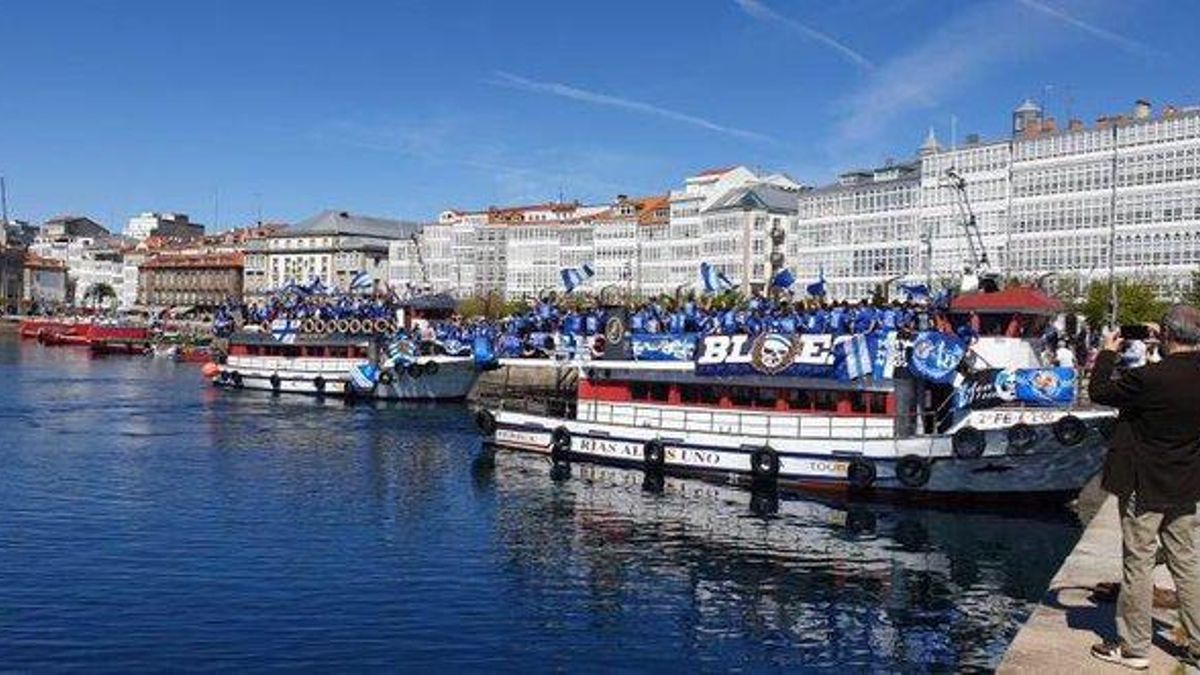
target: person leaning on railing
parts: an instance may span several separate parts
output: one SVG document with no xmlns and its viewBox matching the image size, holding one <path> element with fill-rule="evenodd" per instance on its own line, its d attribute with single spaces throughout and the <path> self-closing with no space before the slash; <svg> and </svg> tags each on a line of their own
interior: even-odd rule
<svg viewBox="0 0 1200 675">
<path fill-rule="evenodd" d="M 1182 626 L 1189 642 L 1182 661 L 1200 667 L 1200 561 L 1194 536 L 1197 525 L 1196 505 L 1200 498 L 1200 309 L 1179 304 L 1171 308 L 1162 322 L 1162 340 L 1166 353 L 1161 362 L 1136 369 L 1117 370 L 1123 340 L 1117 331 L 1107 332 L 1088 387 L 1092 401 L 1118 408 L 1120 412 L 1105 461 L 1101 486 L 1119 498 L 1123 551 L 1123 576 L 1116 609 L 1118 641 L 1093 645 L 1091 652 L 1096 658 L 1137 669 L 1148 668 L 1152 632 L 1153 570 L 1160 538 L 1168 567 L 1176 586 Z"/>
</svg>

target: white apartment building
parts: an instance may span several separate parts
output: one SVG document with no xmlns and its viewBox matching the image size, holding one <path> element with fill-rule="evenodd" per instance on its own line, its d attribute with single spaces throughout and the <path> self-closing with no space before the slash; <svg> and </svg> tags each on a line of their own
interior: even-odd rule
<svg viewBox="0 0 1200 675">
<path fill-rule="evenodd" d="M 916 252 L 919 244 L 921 182 L 919 164 L 914 162 L 844 173 L 836 184 L 815 189 L 799 195 L 797 220 L 785 246 L 786 255 L 801 282 L 816 280 L 823 273 L 827 281 L 827 292 L 833 298 L 855 298 L 867 296 L 877 284 L 888 277 L 908 273 L 915 269 Z"/>
<path fill-rule="evenodd" d="M 47 239 L 39 237 L 29 247 L 30 252 L 39 257 L 58 261 L 64 264 L 66 269 L 66 301 L 82 305 L 90 290 L 102 284 L 108 285 L 115 292 L 118 305 L 124 294 L 123 254 L 109 241 L 83 237 L 60 239 Z"/>
<path fill-rule="evenodd" d="M 644 292 L 650 295 L 671 294 L 680 286 L 695 286 L 698 282 L 699 265 L 702 261 L 702 212 L 717 199 L 732 189 L 759 180 L 758 176 L 746 166 L 735 166 L 708 170 L 686 178 L 682 189 L 672 190 L 669 195 L 670 209 L 668 234 L 666 238 L 654 241 L 649 245 L 665 247 L 664 251 L 656 251 L 644 259 L 643 268 L 648 276 L 643 282 Z"/>
<path fill-rule="evenodd" d="M 779 230 L 785 237 L 781 249 L 786 267 L 786 237 L 795 227 L 800 188 L 797 184 L 781 185 L 770 182 L 757 182 L 735 188 L 718 197 L 710 206 L 703 210 L 701 218 L 700 251 L 701 259 L 710 263 L 736 283 L 740 281 L 743 294 L 765 289 L 769 285 L 771 272 L 772 230 Z"/>
<path fill-rule="evenodd" d="M 627 294 L 639 295 L 643 294 L 642 283 L 645 278 L 643 263 L 647 242 L 655 242 L 655 232 L 665 233 L 669 220 L 669 201 L 666 195 L 635 198 L 620 195 L 608 210 L 595 218 L 593 239 L 594 243 L 593 268 L 596 275 L 593 281 L 595 288 L 602 289 L 612 286 L 622 287 Z"/>
<path fill-rule="evenodd" d="M 244 273 L 244 292 L 248 298 L 260 297 L 292 283 L 306 284 L 317 278 L 328 287 L 346 290 L 357 273 L 365 271 L 374 283 L 388 279 L 389 246 L 393 241 L 411 238 L 419 232 L 420 226 L 416 223 L 354 215 L 345 212 L 325 211 L 292 227 L 261 239 L 251 240 L 246 250 Z"/>
<path fill-rule="evenodd" d="M 1073 119 L 1061 130 L 1037 105 L 1027 100 L 1013 112 L 1012 139 L 982 144 L 971 137 L 961 148 L 941 149 L 931 135 L 921 149 L 916 171 L 903 164 L 895 180 L 871 171 L 846 174 L 839 183 L 801 196 L 796 241 L 803 274 L 813 274 L 823 266 L 834 296 L 861 297 L 892 278 L 941 280 L 955 275 L 973 262 L 962 223 L 966 220 L 960 196 L 953 187 L 953 175 L 961 176 L 993 271 L 1029 279 L 1054 275 L 1089 280 L 1107 278 L 1110 257 L 1116 275 L 1153 280 L 1165 295 L 1178 295 L 1190 282 L 1190 274 L 1200 262 L 1200 108 L 1165 108 L 1156 118 L 1147 102 L 1139 101 L 1131 114 L 1100 118 L 1093 128 Z"/>
<path fill-rule="evenodd" d="M 1190 285 L 1190 274 L 1200 263 L 1200 109 L 1165 108 L 1154 118 L 1149 102 L 1138 101 L 1131 114 L 1099 118 L 1095 127 L 1087 128 L 1074 120 L 1062 131 L 1036 109 L 1014 142 L 1012 227 L 1010 237 L 1014 269 L 1027 274 L 1073 276 L 1083 280 L 1106 278 L 1110 262 L 1116 275 L 1152 280 L 1164 295 L 1177 296 Z"/>
<path fill-rule="evenodd" d="M 204 225 L 192 222 L 186 214 L 178 213 L 168 213 L 144 212 L 129 219 L 125 229 L 125 235 L 140 241 L 152 236 L 158 236 L 176 238 L 196 238 L 204 236 Z"/>
</svg>

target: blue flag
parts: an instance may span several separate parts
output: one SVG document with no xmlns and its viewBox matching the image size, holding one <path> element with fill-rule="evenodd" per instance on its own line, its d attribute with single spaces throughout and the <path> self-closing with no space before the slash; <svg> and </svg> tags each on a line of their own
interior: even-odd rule
<svg viewBox="0 0 1200 675">
<path fill-rule="evenodd" d="M 796 278 L 793 272 L 789 268 L 785 268 L 776 273 L 770 285 L 773 287 L 784 289 L 790 289 L 796 282 Z"/>
<path fill-rule="evenodd" d="M 900 284 L 899 288 L 901 292 L 909 300 L 915 302 L 928 302 L 930 299 L 930 294 L 927 285 L 922 283 L 915 283 L 913 284 Z"/>
<path fill-rule="evenodd" d="M 819 277 L 817 281 L 807 285 L 806 290 L 809 295 L 815 297 L 826 297 L 826 281 L 824 276 L 823 267 L 819 271 Z"/>
<path fill-rule="evenodd" d="M 571 293 L 579 286 L 594 276 L 594 272 L 590 265 L 584 264 L 578 268 L 565 268 L 560 271 L 561 278 L 566 292 Z"/>
<path fill-rule="evenodd" d="M 702 262 L 700 268 L 700 273 L 702 285 L 705 293 L 710 294 L 722 292 L 733 289 L 735 285 L 726 275 L 708 262 Z"/>
<path fill-rule="evenodd" d="M 909 367 L 913 374 L 925 380 L 937 383 L 948 383 L 952 381 L 957 368 L 968 350 L 966 344 L 957 337 L 932 331 L 927 331 L 919 334 L 913 344 Z"/>
<path fill-rule="evenodd" d="M 353 291 L 361 291 L 370 290 L 373 286 L 373 281 L 366 271 L 358 271 L 352 278 L 350 282 L 350 289 Z"/>
</svg>

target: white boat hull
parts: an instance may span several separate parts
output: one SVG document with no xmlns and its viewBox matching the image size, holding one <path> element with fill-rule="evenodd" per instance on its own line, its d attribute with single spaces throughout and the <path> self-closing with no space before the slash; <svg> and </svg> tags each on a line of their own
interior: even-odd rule
<svg viewBox="0 0 1200 675">
<path fill-rule="evenodd" d="M 827 435 L 817 438 L 711 433 L 554 418 L 501 410 L 492 412 L 497 426 L 490 440 L 497 447 L 553 455 L 554 431 L 562 427 L 570 434 L 570 458 L 649 469 L 644 456 L 646 443 L 654 439 L 664 444 L 663 472 L 751 481 L 755 475 L 751 459 L 756 450 L 769 446 L 779 457 L 779 469 L 775 481 L 781 487 L 841 490 L 850 489 L 849 471 L 852 460 L 871 464 L 876 476 L 869 489 L 910 493 L 996 495 L 1076 493 L 1099 470 L 1106 446 L 1099 427 L 1113 415 L 1103 410 L 1069 412 L 1087 424 L 1087 433 L 1077 445 L 1060 444 L 1051 430 L 1054 421 L 1067 415 L 1068 411 L 1040 411 L 1026 423 L 1037 432 L 1037 441 L 1020 452 L 1008 450 L 1007 427 L 981 429 L 986 441 L 982 455 L 968 460 L 955 456 L 950 435 L 917 436 L 904 438 L 878 437 L 860 433 L 854 438 Z M 917 457 L 929 465 L 928 479 L 919 486 L 907 485 L 897 477 L 897 464 L 904 457 Z"/>
<path fill-rule="evenodd" d="M 340 358 L 293 358 L 273 356 L 230 356 L 212 382 L 221 387 L 315 396 L 350 397 L 372 400 L 463 400 L 479 376 L 471 357 L 424 356 L 417 361 L 427 369 L 430 363 L 437 363 L 436 373 L 426 373 L 416 377 L 406 374 L 393 375 L 390 383 L 379 383 L 373 390 L 365 391 L 354 388 L 350 377 L 351 368 L 368 363 L 362 359 Z"/>
</svg>

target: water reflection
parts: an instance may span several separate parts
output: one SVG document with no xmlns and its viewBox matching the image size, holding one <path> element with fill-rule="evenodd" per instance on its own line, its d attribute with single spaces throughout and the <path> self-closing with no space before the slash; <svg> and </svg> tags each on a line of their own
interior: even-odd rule
<svg viewBox="0 0 1200 675">
<path fill-rule="evenodd" d="M 493 475 L 501 498 L 497 523 L 510 565 L 534 589 L 554 588 L 553 577 L 576 576 L 591 591 L 591 607 L 600 615 L 620 615 L 632 598 L 676 595 L 679 628 L 685 640 L 704 650 L 721 643 L 759 643 L 769 650 L 774 665 L 890 664 L 921 663 L 955 667 L 992 667 L 1077 535 L 1078 525 L 1067 513 L 1037 518 L 1009 514 L 952 512 L 874 504 L 846 506 L 784 497 L 771 517 L 756 516 L 750 491 L 692 480 L 665 478 L 660 495 L 646 492 L 641 472 L 576 464 L 570 481 L 550 482 L 548 462 L 541 457 L 498 452 Z"/>
<path fill-rule="evenodd" d="M 576 464 L 567 480 L 552 481 L 544 459 L 508 453 L 483 456 L 468 411 L 460 406 L 369 404 L 213 390 L 193 366 L 126 357 L 93 360 L 79 350 L 45 348 L 0 337 L 0 459 L 0 661 L 16 670 L 80 669 L 100 663 L 114 670 L 160 670 L 191 662 L 215 668 L 392 669 L 439 672 L 785 669 L 840 665 L 865 670 L 896 670 L 915 663 L 950 669 L 991 666 L 1079 533 L 1069 518 L 922 510 L 882 505 L 851 506 L 796 499 L 760 502 L 747 490 L 673 478 L 647 486 L 641 473 Z"/>
</svg>

